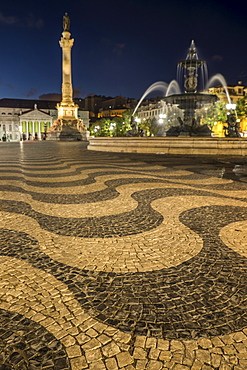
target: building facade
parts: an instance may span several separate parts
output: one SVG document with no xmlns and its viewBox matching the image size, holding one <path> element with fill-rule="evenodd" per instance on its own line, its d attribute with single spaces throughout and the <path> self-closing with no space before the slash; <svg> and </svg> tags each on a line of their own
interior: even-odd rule
<svg viewBox="0 0 247 370">
<path fill-rule="evenodd" d="M 121 116 L 124 111 L 128 109 L 134 109 L 138 101 L 135 99 L 127 98 L 120 96 L 114 97 L 110 97 L 95 95 L 91 96 L 87 96 L 85 99 L 85 107 L 89 112 L 90 119 L 91 123 L 102 117 L 107 118 L 111 118 L 117 116 Z"/>
<path fill-rule="evenodd" d="M 154 119 L 157 120 L 159 119 L 161 114 L 164 114 L 164 103 L 162 100 L 162 98 L 156 98 L 158 99 L 145 100 L 142 105 L 138 108 L 137 113 L 138 113 L 138 117 L 141 121 L 142 122 L 149 119 L 152 120 Z"/>
<path fill-rule="evenodd" d="M 219 98 L 220 102 L 223 102 L 228 103 L 228 95 L 227 97 L 228 93 L 232 104 L 236 104 L 237 100 L 247 95 L 247 87 L 243 85 L 241 81 L 239 81 L 237 85 L 227 85 L 225 89 L 222 85 L 214 87 L 210 87 L 208 90 L 209 93 L 214 94 Z"/>
</svg>

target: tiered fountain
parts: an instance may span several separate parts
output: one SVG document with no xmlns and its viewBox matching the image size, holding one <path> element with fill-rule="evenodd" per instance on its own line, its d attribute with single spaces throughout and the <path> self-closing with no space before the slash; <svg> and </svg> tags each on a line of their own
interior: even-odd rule
<svg viewBox="0 0 247 370">
<path fill-rule="evenodd" d="M 207 125 L 200 125 L 199 119 L 196 119 L 196 111 L 204 107 L 205 105 L 215 103 L 218 99 L 216 95 L 198 92 L 197 93 L 198 79 L 198 73 L 201 68 L 203 76 L 203 71 L 206 65 L 205 61 L 199 59 L 197 53 L 194 41 L 192 41 L 186 59 L 179 62 L 178 66 L 183 74 L 184 80 L 185 93 L 174 94 L 166 96 L 162 99 L 169 105 L 175 106 L 182 110 L 182 117 L 178 117 L 179 125 L 171 127 L 167 132 L 167 136 L 189 135 L 190 136 L 211 136 L 211 131 Z"/>
</svg>

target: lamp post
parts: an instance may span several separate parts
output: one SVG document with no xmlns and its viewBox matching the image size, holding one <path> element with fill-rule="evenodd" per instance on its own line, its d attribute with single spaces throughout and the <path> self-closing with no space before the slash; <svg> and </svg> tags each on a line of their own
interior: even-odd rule
<svg viewBox="0 0 247 370">
<path fill-rule="evenodd" d="M 227 127 L 224 128 L 228 131 L 228 134 L 225 135 L 228 137 L 238 137 L 242 136 L 239 133 L 239 123 L 240 121 L 237 117 L 235 109 L 236 109 L 236 104 L 226 104 L 226 109 L 228 110 L 227 115 Z M 234 113 L 232 112 L 235 111 Z"/>
</svg>

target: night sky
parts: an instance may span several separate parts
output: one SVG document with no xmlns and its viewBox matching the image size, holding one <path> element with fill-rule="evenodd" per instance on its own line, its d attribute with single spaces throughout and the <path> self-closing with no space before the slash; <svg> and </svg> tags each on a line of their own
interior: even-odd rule
<svg viewBox="0 0 247 370">
<path fill-rule="evenodd" d="M 177 63 L 185 58 L 192 39 L 194 39 L 200 58 L 207 61 L 209 77 L 220 72 L 229 84 L 236 84 L 240 80 L 247 86 L 247 38 L 246 1 L 207 0 L 203 1 L 177 0 L 90 0 L 86 1 L 78 0 L 21 0 L 0 0 L 0 11 L 1 54 L 0 59 L 0 98 L 27 98 L 31 99 L 46 98 L 50 94 L 61 93 L 61 50 L 59 43 L 63 29 L 62 22 L 64 13 L 68 11 L 71 21 L 70 33 L 75 40 L 72 50 L 73 85 L 76 97 L 84 97 L 90 94 L 113 96 L 119 95 L 138 99 L 150 85 L 157 81 L 164 81 L 168 83 L 176 77 Z"/>
</svg>

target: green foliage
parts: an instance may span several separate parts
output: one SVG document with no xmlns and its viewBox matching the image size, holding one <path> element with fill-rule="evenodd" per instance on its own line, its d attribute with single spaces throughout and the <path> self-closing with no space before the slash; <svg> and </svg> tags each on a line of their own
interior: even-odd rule
<svg viewBox="0 0 247 370">
<path fill-rule="evenodd" d="M 91 135 L 97 137 L 99 136 L 102 137 L 110 136 L 110 126 L 111 120 L 106 118 L 101 118 L 103 119 L 98 120 L 90 126 L 89 130 Z"/>
<path fill-rule="evenodd" d="M 227 113 L 226 104 L 222 102 L 217 103 L 213 104 L 207 109 L 205 117 L 202 118 L 202 124 L 208 124 L 211 128 L 212 126 L 213 128 L 214 122 L 220 121 L 221 122 L 226 122 L 227 117 Z"/>
<path fill-rule="evenodd" d="M 158 129 L 157 122 L 155 118 L 149 118 L 147 119 L 139 124 L 138 123 L 139 128 L 145 132 L 145 136 L 156 136 Z"/>
<path fill-rule="evenodd" d="M 247 118 L 247 96 L 245 96 L 243 97 L 238 99 L 236 103 L 236 111 L 237 115 L 240 120 Z"/>
<path fill-rule="evenodd" d="M 96 137 L 117 136 L 126 136 L 127 131 L 131 129 L 130 123 L 132 112 L 131 110 L 127 110 L 123 112 L 122 117 L 104 118 L 99 119 L 94 123 L 90 126 L 89 130 L 91 135 Z"/>
</svg>

